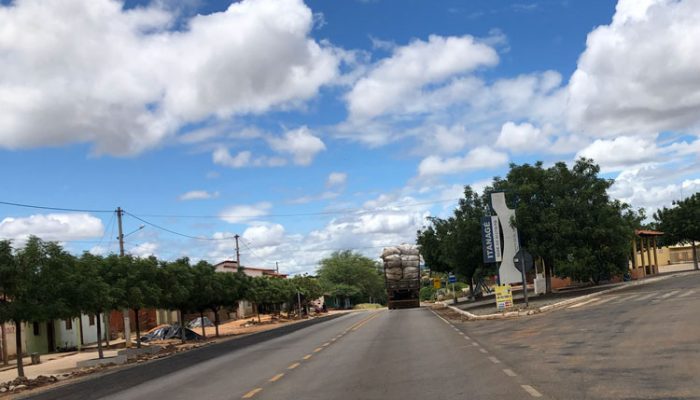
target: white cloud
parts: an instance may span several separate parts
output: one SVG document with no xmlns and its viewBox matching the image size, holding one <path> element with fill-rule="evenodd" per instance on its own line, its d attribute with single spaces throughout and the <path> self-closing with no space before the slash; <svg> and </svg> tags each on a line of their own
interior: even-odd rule
<svg viewBox="0 0 700 400">
<path fill-rule="evenodd" d="M 272 149 L 280 153 L 287 153 L 292 155 L 295 164 L 305 166 L 310 165 L 317 153 L 324 151 L 326 147 L 322 140 L 312 134 L 308 127 L 303 126 L 297 129 L 285 132 L 284 136 L 277 138 L 269 138 L 268 141 Z"/>
<path fill-rule="evenodd" d="M 452 76 L 465 73 L 481 66 L 495 65 L 498 61 L 498 54 L 490 47 L 476 41 L 472 36 L 452 37 L 443 37 L 432 34 L 427 41 L 415 40 L 405 46 L 395 48 L 391 56 L 381 61 L 363 78 L 358 81 L 347 96 L 348 107 L 352 118 L 361 120 L 375 117 L 385 113 L 426 85 L 441 82 Z"/>
<path fill-rule="evenodd" d="M 693 0 L 620 0 L 611 24 L 598 27 L 588 35 L 586 49 L 579 59 L 578 66 L 570 81 L 569 90 L 569 125 L 572 130 L 598 136 L 611 136 L 621 134 L 652 134 L 668 130 L 696 130 L 700 121 L 700 81 L 697 74 L 700 57 L 700 2 Z"/>
<path fill-rule="evenodd" d="M 129 249 L 128 253 L 138 257 L 142 257 L 157 256 L 156 252 L 160 246 L 154 242 L 145 242 Z"/>
<path fill-rule="evenodd" d="M 13 239 L 22 241 L 33 235 L 47 241 L 65 241 L 86 239 L 99 237 L 103 235 L 104 226 L 101 219 L 85 213 L 73 213 L 67 214 L 54 213 L 50 214 L 37 214 L 26 217 L 7 217 L 0 221 L 0 238 Z"/>
<path fill-rule="evenodd" d="M 203 200 L 207 199 L 218 198 L 220 194 L 218 191 L 214 192 L 210 192 L 202 190 L 193 190 L 195 191 L 190 191 L 183 194 L 178 197 L 180 201 L 197 200 Z"/>
<path fill-rule="evenodd" d="M 694 177 L 688 178 L 683 178 L 688 172 L 681 168 L 677 171 L 673 166 L 666 166 L 656 163 L 627 168 L 620 172 L 610 190 L 610 195 L 632 205 L 637 208 L 644 207 L 647 211 L 647 216 L 651 217 L 658 208 L 665 206 L 671 206 L 672 201 L 682 199 L 700 191 L 700 179 Z"/>
<path fill-rule="evenodd" d="M 272 207 L 272 204 L 268 202 L 261 202 L 251 205 L 234 205 L 227 208 L 220 212 L 219 216 L 223 220 L 230 223 L 240 223 L 255 219 L 257 217 L 263 216 L 267 215 Z"/>
<path fill-rule="evenodd" d="M 313 40 L 308 36 L 313 26 L 312 11 L 300 0 L 247 0 L 232 3 L 226 11 L 191 17 L 180 31 L 170 31 L 177 18 L 176 12 L 155 6 L 125 9 L 121 1 L 99 0 L 27 0 L 0 6 L 0 51 L 3 61 L 0 68 L 0 147 L 14 149 L 82 142 L 92 144 L 95 152 L 119 155 L 134 154 L 159 145 L 185 124 L 212 117 L 225 118 L 236 115 L 265 112 L 273 108 L 295 106 L 316 95 L 320 86 L 332 82 L 338 74 L 339 59 L 334 49 Z"/>
<path fill-rule="evenodd" d="M 599 139 L 577 153 L 576 157 L 584 157 L 593 159 L 605 171 L 618 170 L 635 165 L 654 161 L 658 156 L 658 149 L 654 141 L 644 138 L 638 138 L 626 136 L 621 136 L 611 140 L 607 140 Z"/>
<path fill-rule="evenodd" d="M 243 238 L 251 244 L 251 246 L 260 247 L 266 247 L 278 245 L 284 241 L 285 231 L 284 227 L 279 224 L 257 224 L 246 229 L 242 234 Z"/>
<path fill-rule="evenodd" d="M 514 152 L 522 153 L 534 150 L 541 150 L 550 146 L 547 136 L 538 128 L 529 123 L 516 124 L 510 121 L 505 123 L 502 127 L 496 143 L 496 147 L 506 148 Z"/>
<path fill-rule="evenodd" d="M 465 156 L 461 157 L 442 158 L 437 156 L 430 156 L 422 160 L 418 168 L 419 176 L 425 176 L 451 174 L 458 173 L 483 168 L 493 168 L 505 165 L 508 161 L 508 156 L 503 153 L 495 151 L 487 147 L 478 147 L 469 151 Z"/>
<path fill-rule="evenodd" d="M 212 161 L 216 164 L 232 168 L 257 167 L 278 167 L 286 165 L 286 160 L 279 157 L 268 157 L 264 156 L 254 157 L 250 151 L 242 151 L 233 156 L 232 156 L 227 148 L 223 147 L 217 147 L 212 154 Z"/>
<path fill-rule="evenodd" d="M 345 184 L 347 180 L 347 175 L 346 173 L 338 172 L 333 172 L 331 173 L 330 173 L 326 181 L 326 186 L 329 187 L 341 186 Z"/>
</svg>

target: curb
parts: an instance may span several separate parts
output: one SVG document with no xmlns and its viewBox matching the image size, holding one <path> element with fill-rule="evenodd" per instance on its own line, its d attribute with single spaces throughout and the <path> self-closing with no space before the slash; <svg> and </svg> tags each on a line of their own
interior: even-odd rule
<svg viewBox="0 0 700 400">
<path fill-rule="evenodd" d="M 469 320 L 484 320 L 505 319 L 544 313 L 558 309 L 609 293 L 618 291 L 632 287 L 638 286 L 665 280 L 670 278 L 698 273 L 698 271 L 692 270 L 670 274 L 663 276 L 649 278 L 642 280 L 631 281 L 622 285 L 581 296 L 568 299 L 552 304 L 529 310 L 523 310 L 481 315 L 474 314 L 442 302 L 440 304 L 464 316 Z"/>
</svg>

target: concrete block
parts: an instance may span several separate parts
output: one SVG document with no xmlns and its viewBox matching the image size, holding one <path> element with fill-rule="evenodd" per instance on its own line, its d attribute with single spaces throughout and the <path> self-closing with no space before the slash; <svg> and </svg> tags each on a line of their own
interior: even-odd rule
<svg viewBox="0 0 700 400">
<path fill-rule="evenodd" d="M 157 353 L 162 349 L 162 346 L 147 346 L 149 347 L 135 348 L 129 348 L 118 351 L 118 355 L 124 355 L 129 359 L 133 359 L 139 356 L 144 355 L 149 355 Z"/>
<path fill-rule="evenodd" d="M 77 362 L 76 366 L 79 368 L 86 368 L 104 365 L 114 364 L 118 365 L 123 364 L 127 362 L 127 355 L 118 355 L 113 357 L 106 357 L 103 359 L 93 359 L 85 360 Z"/>
</svg>

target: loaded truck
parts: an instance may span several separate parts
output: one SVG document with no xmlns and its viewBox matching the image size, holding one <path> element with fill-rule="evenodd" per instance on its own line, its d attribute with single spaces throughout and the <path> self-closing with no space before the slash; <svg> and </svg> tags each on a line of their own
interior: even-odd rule
<svg viewBox="0 0 700 400">
<path fill-rule="evenodd" d="M 402 244 L 398 246 L 385 248 L 381 257 L 383 261 L 385 285 L 387 292 L 388 309 L 411 308 L 420 307 L 420 254 L 417 246 L 413 245 Z"/>
</svg>

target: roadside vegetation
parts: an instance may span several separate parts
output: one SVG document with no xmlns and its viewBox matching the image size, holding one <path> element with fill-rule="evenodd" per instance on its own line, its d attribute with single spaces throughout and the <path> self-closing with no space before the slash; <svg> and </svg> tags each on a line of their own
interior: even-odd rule
<svg viewBox="0 0 700 400">
<path fill-rule="evenodd" d="M 140 346 L 139 309 L 151 308 L 178 310 L 181 322 L 183 313 L 202 313 L 212 310 L 217 317 L 214 322 L 218 337 L 218 310 L 227 307 L 234 307 L 243 299 L 253 302 L 256 313 L 262 308 L 279 312 L 285 304 L 288 312 L 300 305 L 303 309 L 325 293 L 317 279 L 309 276 L 298 276 L 288 279 L 269 277 L 250 277 L 241 272 L 229 273 L 217 273 L 212 265 L 203 260 L 193 265 L 187 257 L 170 262 L 151 257 L 145 258 L 111 255 L 104 257 L 86 253 L 78 257 L 73 256 L 56 243 L 44 241 L 36 237 L 30 237 L 24 247 L 15 249 L 10 241 L 0 241 L 0 322 L 14 322 L 18 355 L 22 353 L 21 322 L 41 322 L 78 317 L 82 313 L 96 315 L 98 321 L 113 310 L 131 309 L 135 311 L 137 346 Z M 97 323 L 99 358 L 103 358 L 101 324 Z M 17 357 L 18 376 L 24 376 L 22 357 Z M 109 322 L 104 325 L 109 329 Z"/>
<path fill-rule="evenodd" d="M 509 172 L 504 178 L 496 176 L 481 196 L 468 185 L 464 190 L 464 196 L 451 216 L 447 218 L 430 217 L 426 227 L 418 231 L 417 240 L 426 263 L 431 271 L 456 274 L 470 285 L 470 291 L 474 293 L 473 283 L 481 277 L 497 274 L 496 265 L 483 263 L 480 224 L 480 217 L 491 215 L 489 193 L 496 191 L 504 191 L 510 208 L 515 209 L 516 220 L 511 222 L 518 228 L 521 246 L 526 248 L 544 268 L 547 285 L 547 292 L 551 292 L 551 276 L 568 277 L 578 281 L 598 283 L 626 273 L 635 229 L 643 228 L 644 210 L 634 210 L 629 205 L 610 198 L 608 191 L 614 181 L 600 177 L 600 168 L 592 160 L 580 159 L 570 168 L 562 161 L 546 169 L 542 162 L 521 165 L 511 164 Z M 429 297 L 426 289 L 422 297 Z"/>
</svg>

